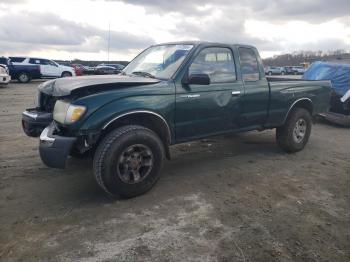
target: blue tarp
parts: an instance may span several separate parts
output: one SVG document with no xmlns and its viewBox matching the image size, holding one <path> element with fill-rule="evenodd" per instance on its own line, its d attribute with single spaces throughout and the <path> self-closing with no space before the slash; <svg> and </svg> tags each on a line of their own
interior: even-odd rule
<svg viewBox="0 0 350 262">
<path fill-rule="evenodd" d="M 342 96 L 350 89 L 350 64 L 340 64 L 328 62 L 314 62 L 308 69 L 304 74 L 302 79 L 309 80 L 330 80 L 332 84 L 332 88 L 334 89 L 336 93 Z"/>
</svg>

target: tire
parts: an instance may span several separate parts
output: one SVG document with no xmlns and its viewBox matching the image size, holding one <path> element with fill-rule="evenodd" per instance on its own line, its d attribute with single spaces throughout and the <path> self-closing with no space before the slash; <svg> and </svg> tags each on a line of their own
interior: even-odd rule
<svg viewBox="0 0 350 262">
<path fill-rule="evenodd" d="M 62 77 L 72 77 L 72 73 L 68 72 L 63 72 L 61 76 Z"/>
<path fill-rule="evenodd" d="M 27 73 L 26 72 L 22 72 L 18 74 L 17 79 L 20 83 L 27 83 L 31 80 L 31 76 Z"/>
<path fill-rule="evenodd" d="M 160 171 L 164 160 L 165 152 L 163 143 L 157 135 L 151 130 L 141 126 L 133 125 L 124 126 L 112 131 L 102 140 L 98 146 L 94 156 L 93 167 L 95 179 L 101 188 L 110 195 L 125 198 L 135 197 L 144 193 L 151 189 L 160 177 Z M 139 167 L 146 157 L 149 162 Z M 143 161 L 137 162 L 142 155 Z M 139 156 L 135 156 L 138 150 Z"/>
<path fill-rule="evenodd" d="M 285 123 L 283 126 L 276 129 L 276 140 L 278 145 L 285 151 L 289 153 L 292 153 L 300 151 L 304 148 L 308 141 L 311 133 L 312 123 L 312 118 L 310 112 L 305 109 L 301 108 L 294 108 L 289 114 Z"/>
</svg>

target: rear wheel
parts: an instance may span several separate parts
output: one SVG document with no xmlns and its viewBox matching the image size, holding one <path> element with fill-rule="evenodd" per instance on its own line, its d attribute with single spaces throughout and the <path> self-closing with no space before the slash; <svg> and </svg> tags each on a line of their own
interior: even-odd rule
<svg viewBox="0 0 350 262">
<path fill-rule="evenodd" d="M 141 126 L 129 125 L 117 129 L 108 134 L 101 142 L 97 148 L 94 157 L 94 173 L 96 181 L 104 191 L 111 195 L 125 198 L 134 197 L 149 191 L 159 178 L 161 169 L 165 154 L 163 144 L 159 137 L 151 130 Z"/>
<path fill-rule="evenodd" d="M 28 83 L 31 79 L 29 74 L 25 72 L 21 72 L 23 73 L 19 73 L 17 79 L 20 83 Z"/>
<path fill-rule="evenodd" d="M 277 144 L 284 150 L 289 153 L 297 152 L 303 149 L 307 143 L 311 132 L 312 120 L 310 112 L 305 109 L 301 108 L 294 108 L 290 113 L 285 123 L 282 127 L 277 128 L 276 132 L 276 136 Z"/>
</svg>

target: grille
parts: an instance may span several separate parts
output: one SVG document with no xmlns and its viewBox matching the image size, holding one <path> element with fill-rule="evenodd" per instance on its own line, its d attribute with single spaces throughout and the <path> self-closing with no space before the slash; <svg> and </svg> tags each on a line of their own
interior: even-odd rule
<svg viewBox="0 0 350 262">
<path fill-rule="evenodd" d="M 57 99 L 54 97 L 50 95 L 48 95 L 44 93 L 40 92 L 38 97 L 39 105 L 38 105 L 41 110 L 47 112 L 52 113 L 54 108 L 55 103 Z"/>
</svg>

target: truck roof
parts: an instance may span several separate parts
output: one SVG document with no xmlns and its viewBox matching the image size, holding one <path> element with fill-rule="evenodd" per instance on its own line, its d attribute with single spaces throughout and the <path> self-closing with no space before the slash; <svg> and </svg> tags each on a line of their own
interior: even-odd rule
<svg viewBox="0 0 350 262">
<path fill-rule="evenodd" d="M 164 45 L 196 45 L 194 46 L 199 45 L 221 45 L 234 46 L 244 47 L 255 48 L 253 49 L 257 48 L 251 45 L 235 43 L 222 43 L 218 42 L 202 41 L 175 41 L 173 42 L 167 42 L 153 45 L 153 46 Z"/>
</svg>

